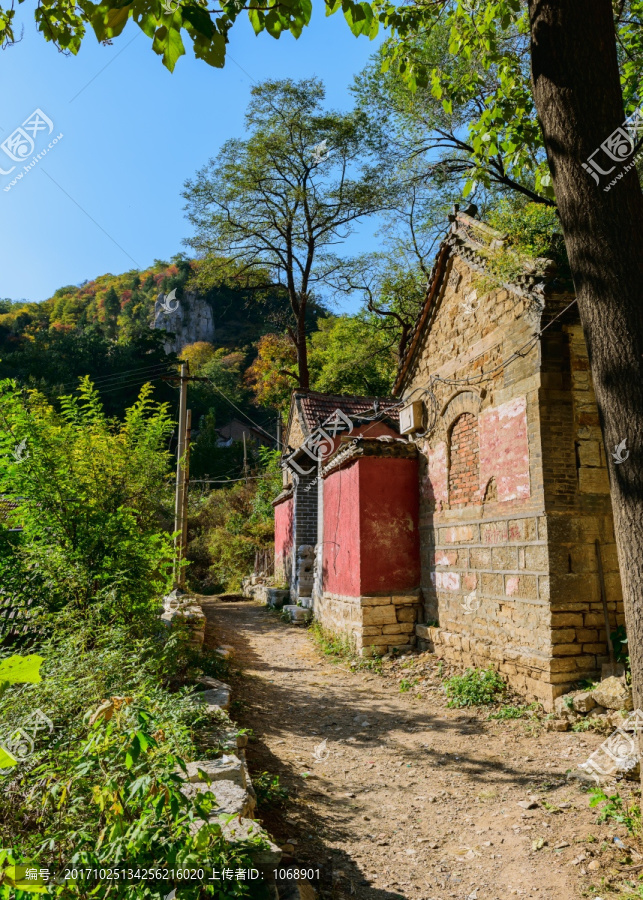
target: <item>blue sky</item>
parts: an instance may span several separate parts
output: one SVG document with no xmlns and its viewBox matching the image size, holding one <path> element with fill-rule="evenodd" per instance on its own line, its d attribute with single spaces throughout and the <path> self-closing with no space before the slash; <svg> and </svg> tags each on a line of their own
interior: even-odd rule
<svg viewBox="0 0 643 900">
<path fill-rule="evenodd" d="M 326 84 L 328 105 L 345 109 L 353 104 L 347 88 L 377 47 L 377 42 L 353 37 L 341 14 L 326 18 L 320 5 L 311 25 L 297 42 L 289 34 L 276 41 L 264 33 L 256 38 L 248 21 L 240 18 L 232 33 L 225 70 L 214 69 L 186 54 L 170 75 L 152 49 L 151 43 L 131 21 L 112 47 L 101 47 L 90 32 L 77 57 L 64 57 L 36 31 L 29 3 L 17 11 L 25 30 L 22 42 L 0 53 L 0 82 L 3 100 L 0 116 L 0 143 L 40 108 L 54 126 L 47 138 L 48 124 L 36 137 L 35 154 L 61 133 L 63 137 L 8 191 L 3 190 L 24 166 L 18 163 L 14 172 L 0 176 L 0 210 L 4 227 L 0 249 L 0 297 L 41 301 L 62 285 L 75 284 L 108 272 L 115 274 L 152 263 L 155 258 L 167 259 L 180 250 L 190 228 L 183 215 L 182 185 L 228 138 L 243 134 L 243 117 L 253 79 L 320 76 Z M 367 224 L 351 241 L 351 250 L 369 249 L 373 226 Z M 12 165 L 9 158 L 0 151 L 0 168 L 7 172 Z"/>
</svg>

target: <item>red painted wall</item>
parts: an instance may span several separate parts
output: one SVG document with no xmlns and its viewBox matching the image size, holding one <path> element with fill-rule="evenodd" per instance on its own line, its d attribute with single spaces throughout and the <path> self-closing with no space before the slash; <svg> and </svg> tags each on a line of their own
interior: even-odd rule
<svg viewBox="0 0 643 900">
<path fill-rule="evenodd" d="M 293 518 L 294 505 L 292 496 L 282 502 L 275 506 L 274 510 L 275 520 L 275 574 L 283 576 L 285 573 L 285 563 L 290 557 L 292 552 L 294 527 Z"/>
<path fill-rule="evenodd" d="M 361 521 L 361 594 L 389 592 L 400 593 L 417 588 L 420 583 L 418 461 L 414 459 L 363 457 L 358 463 L 360 471 Z"/>
<path fill-rule="evenodd" d="M 418 588 L 420 581 L 419 540 L 419 500 L 417 460 L 387 458 L 363 457 L 347 467 L 333 473 L 324 480 L 324 590 L 346 596 L 357 596 L 374 593 L 401 592 Z"/>
<path fill-rule="evenodd" d="M 323 487 L 324 530 L 323 539 L 323 590 L 347 596 L 360 596 L 360 518 L 359 461 L 334 472 L 324 480 Z"/>
</svg>

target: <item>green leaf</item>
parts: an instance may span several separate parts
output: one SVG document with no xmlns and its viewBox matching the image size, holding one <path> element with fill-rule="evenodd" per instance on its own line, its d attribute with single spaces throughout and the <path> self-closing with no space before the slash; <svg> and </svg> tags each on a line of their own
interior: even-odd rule
<svg viewBox="0 0 643 900">
<path fill-rule="evenodd" d="M 0 746 L 0 769 L 9 769 L 13 767 L 17 764 L 17 759 L 10 754 L 10 753 Z"/>
<path fill-rule="evenodd" d="M 41 665 L 44 660 L 41 656 L 34 654 L 27 656 L 13 656 L 0 662 L 0 682 L 7 682 L 11 684 L 18 683 L 38 683 L 42 680 L 39 671 Z"/>
</svg>

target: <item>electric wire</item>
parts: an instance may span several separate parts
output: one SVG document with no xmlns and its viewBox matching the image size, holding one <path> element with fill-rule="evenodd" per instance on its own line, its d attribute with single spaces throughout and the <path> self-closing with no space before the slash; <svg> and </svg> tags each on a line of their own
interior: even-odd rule
<svg viewBox="0 0 643 900">
<path fill-rule="evenodd" d="M 147 371 L 152 371 L 158 369 L 167 370 L 168 375 L 173 373 L 170 367 L 172 364 L 165 362 L 160 362 L 153 365 L 126 370 L 108 375 L 102 376 L 97 376 L 91 379 L 93 384 L 97 384 L 98 382 L 107 381 L 115 379 L 120 379 L 129 375 L 141 374 Z M 60 384 L 60 388 L 74 385 L 77 386 L 77 380 Z M 86 376 L 77 376 L 80 378 Z"/>
<path fill-rule="evenodd" d="M 246 418 L 250 423 L 273 441 L 273 442 L 278 443 L 277 438 L 273 435 L 272 435 L 254 421 L 235 404 L 224 393 L 211 379 L 207 379 L 208 383 L 238 412 Z"/>
</svg>

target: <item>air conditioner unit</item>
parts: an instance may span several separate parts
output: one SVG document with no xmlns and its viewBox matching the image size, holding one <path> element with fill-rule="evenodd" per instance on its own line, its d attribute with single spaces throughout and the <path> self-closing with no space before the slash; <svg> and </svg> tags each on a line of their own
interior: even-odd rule
<svg viewBox="0 0 643 900">
<path fill-rule="evenodd" d="M 417 400 L 404 407 L 400 411 L 400 434 L 409 434 L 422 430 L 423 426 L 423 404 L 421 400 Z"/>
</svg>

